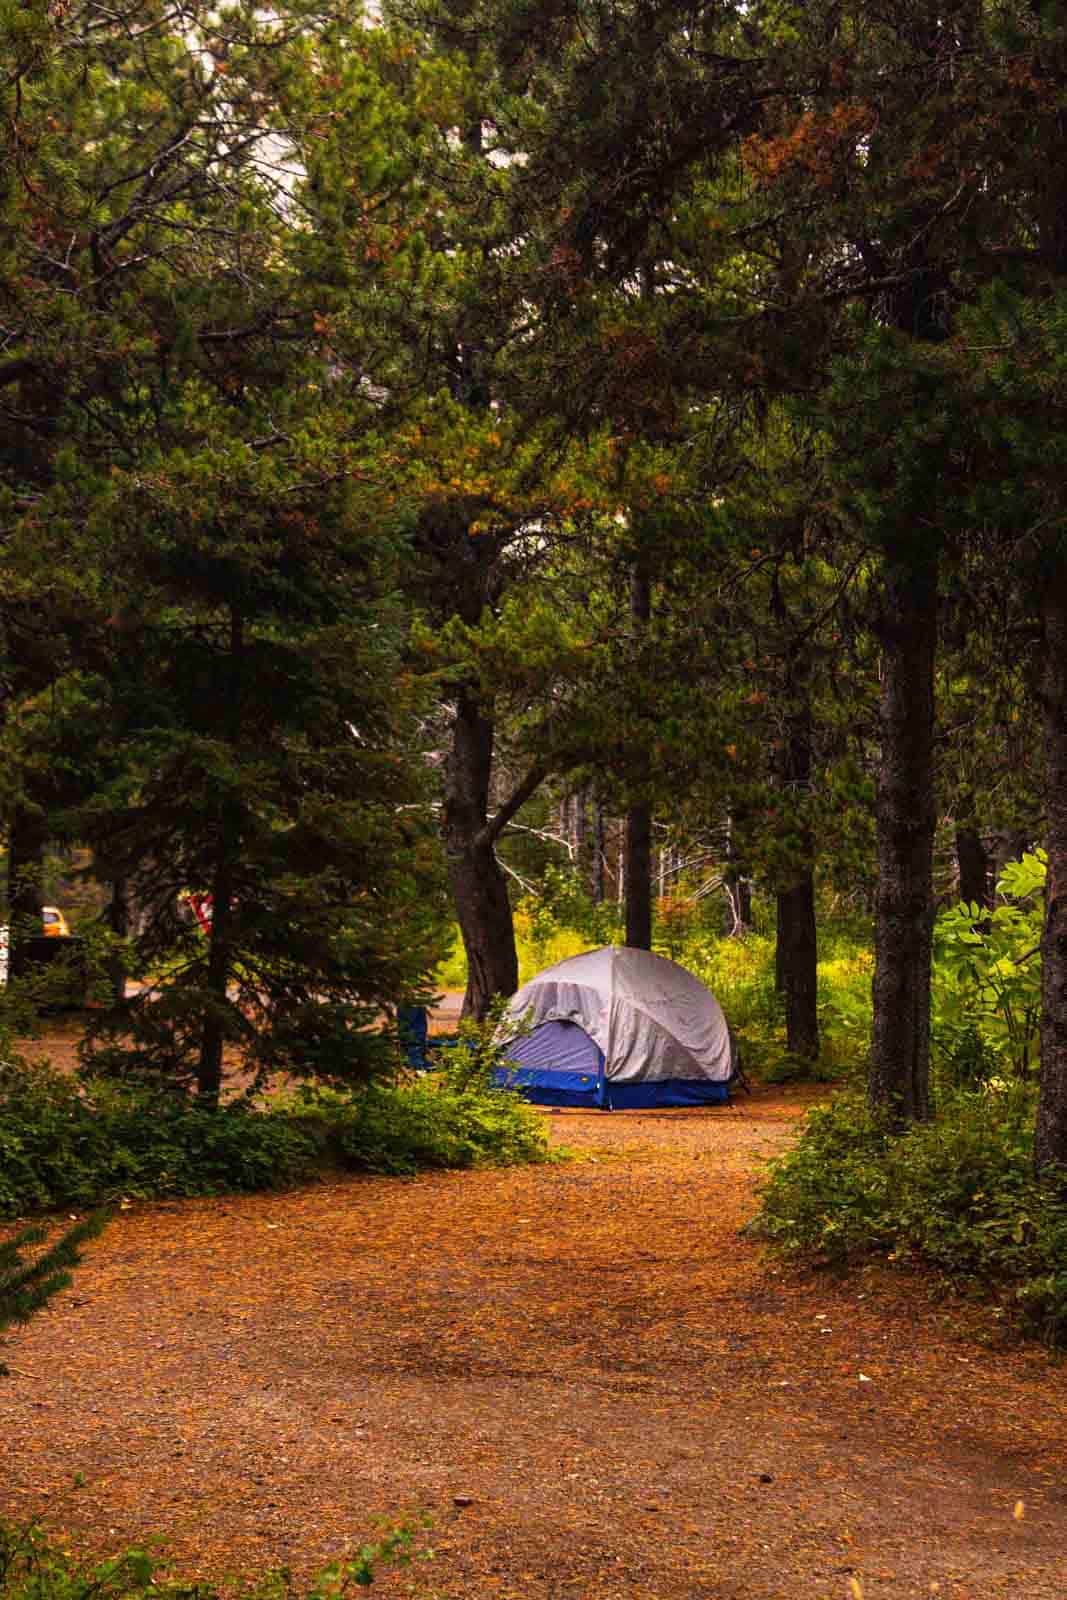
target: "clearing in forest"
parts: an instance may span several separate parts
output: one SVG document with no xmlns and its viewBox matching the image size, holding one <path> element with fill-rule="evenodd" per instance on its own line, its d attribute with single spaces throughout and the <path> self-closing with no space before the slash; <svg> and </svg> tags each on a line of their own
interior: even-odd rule
<svg viewBox="0 0 1067 1600">
<path fill-rule="evenodd" d="M 787 1145 L 804 1096 L 775 1089 L 725 1108 L 658 1113 L 548 1115 L 555 1139 L 578 1150 L 580 1159 L 549 1168 L 431 1175 L 408 1181 L 353 1177 L 280 1195 L 148 1205 L 122 1213 L 90 1249 L 71 1290 L 7 1345 L 14 1376 L 0 1387 L 3 1445 L 0 1511 L 42 1515 L 81 1545 L 107 1550 L 162 1533 L 184 1575 L 256 1572 L 284 1563 L 303 1575 L 369 1534 L 374 1516 L 421 1508 L 433 1515 L 433 1563 L 383 1577 L 385 1593 L 534 1600 L 810 1600 L 940 1595 L 948 1600 L 1062 1600 L 1067 1590 L 1067 1373 L 1036 1348 L 976 1343 L 973 1317 L 931 1296 L 923 1280 L 779 1274 L 745 1232 L 761 1161 Z"/>
</svg>

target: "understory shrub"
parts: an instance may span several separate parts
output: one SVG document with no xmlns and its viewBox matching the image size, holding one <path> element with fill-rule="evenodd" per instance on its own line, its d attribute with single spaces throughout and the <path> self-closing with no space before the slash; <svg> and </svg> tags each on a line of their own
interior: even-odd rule
<svg viewBox="0 0 1067 1600">
<path fill-rule="evenodd" d="M 389 1174 L 409 1174 L 426 1168 L 463 1168 L 530 1163 L 550 1158 L 542 1119 L 515 1093 L 478 1084 L 460 1084 L 447 1072 L 432 1072 L 403 1080 L 393 1085 L 371 1084 L 349 1099 L 312 1091 L 305 1101 L 308 1116 L 324 1134 L 326 1148 L 346 1168 Z"/>
<path fill-rule="evenodd" d="M 843 1095 L 809 1113 L 802 1136 L 791 1151 L 773 1163 L 762 1191 L 761 1232 L 781 1251 L 841 1266 L 872 1254 L 922 1260 L 950 1280 L 975 1286 L 1010 1303 L 1028 1330 L 1054 1346 L 1067 1343 L 1067 1203 L 1055 1186 L 1036 1181 L 1033 1171 L 1034 1094 L 1023 1084 L 998 1089 L 960 1090 L 944 1099 L 937 1120 L 893 1137 L 876 1121 L 859 1095 Z"/>
<path fill-rule="evenodd" d="M 773 939 L 754 934 L 706 939 L 694 945 L 678 958 L 709 988 L 719 1001 L 734 1031 L 749 1036 L 769 1034 L 780 1026 L 781 1005 L 775 989 L 775 959 Z"/>
<path fill-rule="evenodd" d="M 1045 854 L 1040 849 L 1006 865 L 997 886 L 997 902 L 992 911 L 964 901 L 942 911 L 935 923 L 933 949 L 931 1037 L 935 1087 L 975 1086 L 996 1078 L 1030 1078 L 1037 1073 L 1041 1005 L 1040 943 L 1044 918 Z"/>
<path fill-rule="evenodd" d="M 175 1576 L 157 1548 L 132 1547 L 104 1560 L 79 1557 L 64 1548 L 37 1521 L 18 1524 L 0 1522 L 0 1600 L 220 1600 L 220 1589 L 202 1579 L 187 1582 Z M 355 1588 L 370 1588 L 381 1568 L 406 1566 L 413 1560 L 431 1560 L 434 1551 L 422 1542 L 428 1520 L 420 1515 L 383 1526 L 377 1536 L 321 1570 L 308 1585 L 298 1585 L 286 1569 L 276 1569 L 254 1578 L 242 1574 L 225 1584 L 227 1600 L 339 1600 Z"/>
<path fill-rule="evenodd" d="M 375 1084 L 349 1093 L 303 1097 L 260 1109 L 241 1101 L 210 1112 L 181 1096 L 95 1079 L 81 1084 L 44 1066 L 10 1063 L 0 1069 L 0 1217 L 56 1208 L 86 1208 L 119 1200 L 245 1192 L 286 1187 L 336 1168 L 394 1173 L 412 1172 L 420 1168 L 504 1164 L 542 1159 L 547 1149 L 542 1122 L 517 1096 L 489 1088 L 483 1076 L 464 1083 L 445 1073 Z"/>
<path fill-rule="evenodd" d="M 200 1195 L 286 1186 L 312 1174 L 318 1157 L 314 1140 L 289 1117 L 251 1109 L 241 1102 L 212 1113 L 176 1095 L 96 1080 L 81 1084 L 44 1066 L 9 1065 L 0 1077 L 0 1213 L 10 1215 L 59 1207 L 83 1208 L 124 1198 Z"/>
</svg>

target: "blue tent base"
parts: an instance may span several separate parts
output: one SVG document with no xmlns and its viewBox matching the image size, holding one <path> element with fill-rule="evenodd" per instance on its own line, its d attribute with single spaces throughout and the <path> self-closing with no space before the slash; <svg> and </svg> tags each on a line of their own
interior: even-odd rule
<svg viewBox="0 0 1067 1600">
<path fill-rule="evenodd" d="M 608 1108 L 613 1110 L 658 1108 L 730 1103 L 729 1083 L 704 1080 L 670 1079 L 656 1082 L 643 1081 L 623 1083 L 606 1082 L 605 1091 Z"/>
<path fill-rule="evenodd" d="M 602 1080 L 598 1074 L 581 1074 L 570 1071 L 546 1069 L 524 1068 L 510 1064 L 495 1071 L 493 1077 L 494 1086 L 516 1091 L 532 1103 L 561 1107 L 573 1106 L 596 1109 L 602 1107 Z"/>
<path fill-rule="evenodd" d="M 729 1084 L 702 1080 L 668 1080 L 657 1082 L 612 1083 L 601 1077 L 547 1069 L 526 1069 L 516 1066 L 496 1070 L 494 1081 L 495 1085 L 516 1091 L 533 1104 L 552 1106 L 611 1110 L 648 1109 L 730 1103 Z"/>
</svg>

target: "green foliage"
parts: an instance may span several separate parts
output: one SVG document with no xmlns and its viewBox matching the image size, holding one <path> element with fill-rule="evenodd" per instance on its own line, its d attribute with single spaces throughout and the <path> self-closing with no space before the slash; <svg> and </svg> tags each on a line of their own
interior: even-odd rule
<svg viewBox="0 0 1067 1600">
<path fill-rule="evenodd" d="M 772 1085 L 782 1085 L 801 1082 L 828 1083 L 836 1081 L 841 1073 L 827 1060 L 821 1057 L 817 1061 L 805 1056 L 785 1052 L 781 1054 L 776 1053 L 760 1068 L 759 1075 L 763 1082 Z"/>
<path fill-rule="evenodd" d="M 25 1323 L 71 1281 L 71 1269 L 80 1262 L 80 1246 L 101 1232 L 107 1220 L 105 1212 L 96 1212 L 62 1233 L 57 1240 L 28 1261 L 24 1257 L 25 1251 L 47 1243 L 49 1227 L 42 1225 L 22 1229 L 13 1238 L 0 1242 L 0 1331 L 14 1323 Z M 0 1360 L 0 1376 L 6 1376 L 8 1370 Z"/>
<path fill-rule="evenodd" d="M 407 53 L 346 0 L 324 12 L 294 0 L 269 18 L 240 2 L 198 17 L 194 38 L 182 12 L 135 0 L 121 18 L 93 7 L 43 8 L 30 59 L 5 89 L 0 148 L 21 180 L 5 189 L 0 292 L 19 297 L 0 378 L 13 421 L 0 443 L 0 536 L 6 565 L 0 634 L 9 715 L 1 730 L 0 808 L 21 808 L 37 836 L 75 838 L 92 846 L 99 877 L 124 884 L 141 909 L 130 961 L 163 981 L 99 1023 L 109 1039 L 101 1070 L 132 1044 L 136 1067 L 217 1092 L 225 1045 L 237 1042 L 260 1070 L 357 1077 L 381 1065 L 363 1051 L 364 1025 L 399 995 L 419 992 L 438 957 L 444 893 L 431 806 L 433 780 L 416 747 L 422 703 L 404 666 L 409 617 L 397 594 L 408 556 L 414 490 L 382 396 L 410 349 L 409 330 L 390 346 L 377 321 L 393 287 L 405 295 L 423 270 L 395 246 L 398 209 L 422 208 L 415 151 L 444 137 L 397 80 Z M 213 917 L 207 938 L 175 912 L 183 889 L 212 896 Z M 70 241 L 64 265 L 41 258 L 41 237 Z M 8 8 L 0 10 L 0 46 L 24 39 Z"/>
<path fill-rule="evenodd" d="M 818 964 L 821 1053 L 817 1064 L 786 1053 L 781 998 L 775 987 L 775 944 L 772 938 L 754 934 L 699 942 L 677 958 L 699 976 L 715 994 L 741 1043 L 744 1065 L 769 1083 L 834 1081 L 861 1070 L 869 1042 L 871 1015 L 871 952 L 851 930 L 837 937 L 829 928 L 820 932 L 820 942 L 826 953 Z"/>
<path fill-rule="evenodd" d="M 496 1032 L 507 1001 L 499 996 L 484 1021 L 463 1020 L 454 1039 L 432 1051 L 437 1065 L 433 1071 L 402 1075 L 391 1085 L 371 1083 L 345 1098 L 312 1088 L 301 1092 L 300 1101 L 321 1119 L 328 1143 L 344 1165 L 384 1173 L 410 1173 L 422 1168 L 465 1168 L 551 1160 L 543 1119 L 515 1093 L 494 1086 L 492 1079 L 500 1057 Z"/>
<path fill-rule="evenodd" d="M 582 936 L 586 948 L 595 948 L 620 940 L 619 907 L 613 902 L 594 903 L 578 871 L 571 867 L 562 867 L 549 863 L 542 873 L 537 896 L 531 898 L 528 909 L 530 939 L 535 952 L 542 946 L 547 946 L 561 931 L 569 931 Z"/>
<path fill-rule="evenodd" d="M 917 1259 L 946 1277 L 1002 1298 L 1028 1330 L 1054 1346 L 1067 1343 L 1067 1203 L 1053 1185 L 1041 1185 L 1033 1175 L 1033 1094 L 1025 1084 L 1002 1090 L 959 1091 L 946 1100 L 935 1123 L 917 1125 L 900 1137 L 892 1137 L 857 1095 L 844 1095 L 810 1113 L 797 1146 L 773 1164 L 762 1192 L 761 1229 L 777 1249 L 840 1266 L 877 1253 L 892 1260 Z"/>
<path fill-rule="evenodd" d="M 256 1191 L 286 1187 L 336 1169 L 410 1173 L 421 1168 L 505 1164 L 546 1158 L 543 1124 L 516 1096 L 490 1089 L 463 1064 L 454 1071 L 375 1083 L 349 1094 L 325 1092 L 260 1109 L 240 1100 L 210 1112 L 178 1096 L 139 1086 L 92 1079 L 82 1087 L 44 1067 L 8 1067 L 0 1078 L 0 1217 L 59 1207 L 82 1207 L 125 1200 Z"/>
<path fill-rule="evenodd" d="M 8 1068 L 0 1081 L 0 1214 L 12 1215 L 56 1207 L 80 1207 L 131 1199 L 255 1190 L 289 1185 L 314 1174 L 318 1159 L 315 1143 L 290 1117 L 237 1103 L 224 1107 L 217 1115 L 170 1095 L 142 1087 L 91 1080 L 82 1086 L 44 1066 Z"/>
<path fill-rule="evenodd" d="M 220 1600 L 220 1589 L 200 1579 L 190 1583 L 176 1577 L 157 1548 L 132 1547 L 103 1560 L 81 1559 L 59 1545 L 37 1521 L 21 1524 L 0 1522 L 0 1600 Z M 276 1569 L 254 1579 L 243 1574 L 226 1586 L 225 1595 L 243 1600 L 340 1600 L 354 1588 L 372 1587 L 382 1568 L 396 1568 L 433 1557 L 433 1550 L 421 1542 L 429 1525 L 425 1515 L 384 1523 L 376 1536 L 317 1572 L 307 1590 L 300 1590 L 287 1569 Z"/>
<path fill-rule="evenodd" d="M 346 1168 L 394 1175 L 409 1174 L 428 1168 L 470 1168 L 544 1161 L 550 1158 L 543 1121 L 517 1094 L 472 1080 L 471 1070 L 457 1048 L 457 1060 L 439 1072 L 419 1074 L 390 1085 L 374 1083 L 343 1099 L 327 1091 L 311 1091 L 307 1113 L 338 1162 Z"/>
<path fill-rule="evenodd" d="M 735 1032 L 748 1038 L 767 1037 L 776 1031 L 780 1018 L 780 1006 L 774 983 L 774 940 L 754 933 L 741 936 L 704 940 L 678 957 L 682 964 L 690 968 L 715 994 Z"/>
<path fill-rule="evenodd" d="M 1044 851 L 1037 851 L 1007 865 L 997 888 L 1002 900 L 990 913 L 974 904 L 961 903 L 940 914 L 935 925 L 932 1003 L 932 1033 L 942 1074 L 951 1083 L 980 1082 L 997 1075 L 1025 1078 L 1032 1073 L 1038 1036 L 1041 1003 L 1039 950 L 1044 912 L 1043 893 L 1046 871 Z"/>
</svg>

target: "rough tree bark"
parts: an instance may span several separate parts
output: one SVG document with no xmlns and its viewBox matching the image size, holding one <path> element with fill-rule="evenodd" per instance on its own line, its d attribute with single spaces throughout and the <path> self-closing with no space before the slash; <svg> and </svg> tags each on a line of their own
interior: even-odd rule
<svg viewBox="0 0 1067 1600">
<path fill-rule="evenodd" d="M 913 548 L 907 561 L 886 556 L 882 627 L 881 759 L 877 795 L 878 871 L 873 992 L 874 1011 L 869 1086 L 871 1107 L 898 1129 L 928 1116 L 930 976 L 933 917 L 933 844 L 935 825 L 933 754 L 934 712 L 933 682 L 937 631 L 937 553 L 933 547 L 924 552 Z"/>
<path fill-rule="evenodd" d="M 212 905 L 205 987 L 210 997 L 205 1010 L 196 1073 L 198 1100 L 208 1107 L 217 1108 L 221 1089 L 224 1045 L 228 1034 L 228 991 L 234 963 L 233 938 L 235 874 L 241 848 L 241 806 L 228 794 L 220 799 L 218 844 L 211 886 Z M 238 611 L 230 610 L 228 669 L 224 714 L 226 735 L 232 750 L 243 738 L 245 647 L 245 621 Z"/>
<path fill-rule="evenodd" d="M 468 962 L 468 977 L 462 1015 L 483 1019 L 495 994 L 511 995 L 518 986 L 518 964 L 512 914 L 505 878 L 494 851 L 495 836 L 488 827 L 489 792 L 495 727 L 492 718 L 484 714 L 477 692 L 462 687 L 457 694 L 452 743 L 446 767 L 443 809 L 443 837 L 457 916 Z"/>
<path fill-rule="evenodd" d="M 652 945 L 652 810 L 648 801 L 643 799 L 631 804 L 626 821 L 625 941 L 628 947 L 650 950 Z M 640 561 L 634 569 L 631 581 L 631 614 L 635 635 L 639 640 L 651 616 L 651 582 L 646 566 Z"/>
<path fill-rule="evenodd" d="M 1061 559 L 1055 577 L 1045 585 L 1042 602 L 1044 656 L 1041 689 L 1046 782 L 1047 907 L 1042 943 L 1042 1012 L 1040 1032 L 1041 1064 L 1039 1098 L 1035 1135 L 1035 1166 L 1040 1175 L 1059 1169 L 1063 1187 L 1067 1193 L 1067 559 Z"/>
<path fill-rule="evenodd" d="M 776 982 L 784 998 L 787 1033 L 787 1049 L 793 1054 L 817 1061 L 820 1049 L 817 998 L 817 935 L 814 876 L 810 858 L 811 840 L 806 835 L 801 842 L 805 859 L 791 884 L 777 892 Z M 810 785 L 812 728 L 810 700 L 799 670 L 793 674 L 784 748 L 783 780 L 786 785 Z"/>
<path fill-rule="evenodd" d="M 468 962 L 468 979 L 462 1010 L 463 1016 L 483 1020 L 495 996 L 513 994 L 518 986 L 518 963 L 512 912 L 505 878 L 494 849 L 503 829 L 544 779 L 548 768 L 536 765 L 491 819 L 488 814 L 495 725 L 474 688 L 465 685 L 457 691 L 451 749 L 446 763 L 443 808 L 443 837 L 457 916 Z"/>
</svg>

